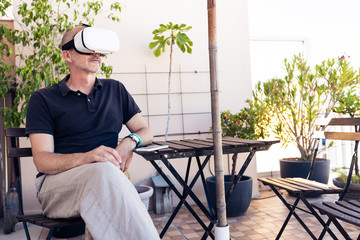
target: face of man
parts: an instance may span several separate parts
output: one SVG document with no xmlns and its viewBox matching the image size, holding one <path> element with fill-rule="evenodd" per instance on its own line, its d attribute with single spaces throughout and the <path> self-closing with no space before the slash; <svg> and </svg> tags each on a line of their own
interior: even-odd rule
<svg viewBox="0 0 360 240">
<path fill-rule="evenodd" d="M 95 73 L 100 69 L 102 61 L 102 56 L 101 58 L 100 54 L 96 54 L 88 55 L 80 54 L 73 49 L 72 48 L 69 52 L 71 58 L 71 62 L 68 62 L 71 67 L 81 70 L 93 73 Z"/>
<path fill-rule="evenodd" d="M 78 52 L 75 49 L 71 48 L 73 49 L 63 51 L 63 56 L 65 60 L 69 65 L 70 69 L 73 68 L 84 71 L 92 73 L 96 73 L 99 69 L 101 66 L 102 58 L 100 54 L 96 53 L 90 55 L 88 54 L 82 54 Z M 77 33 L 85 28 L 85 26 L 79 26 L 74 28 L 65 34 L 63 40 L 63 44 L 69 42 Z"/>
</svg>

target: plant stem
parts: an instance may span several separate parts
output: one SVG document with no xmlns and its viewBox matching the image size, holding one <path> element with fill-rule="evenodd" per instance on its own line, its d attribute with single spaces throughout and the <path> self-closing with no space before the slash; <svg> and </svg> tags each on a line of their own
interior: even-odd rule
<svg viewBox="0 0 360 240">
<path fill-rule="evenodd" d="M 168 131 L 170 122 L 171 104 L 170 100 L 171 90 L 171 81 L 172 65 L 172 61 L 173 43 L 174 43 L 173 39 L 173 35 L 172 34 L 172 38 L 170 46 L 170 61 L 169 68 L 168 85 L 168 110 L 167 123 L 165 133 L 165 141 L 167 141 L 167 140 Z"/>
</svg>

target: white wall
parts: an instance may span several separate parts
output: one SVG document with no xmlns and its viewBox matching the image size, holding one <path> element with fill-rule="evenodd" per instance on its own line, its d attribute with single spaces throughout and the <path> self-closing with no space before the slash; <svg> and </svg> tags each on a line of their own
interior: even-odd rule
<svg viewBox="0 0 360 240">
<path fill-rule="evenodd" d="M 360 63 L 360 58 L 359 54 L 360 48 L 359 43 L 360 39 L 360 35 L 357 30 L 360 19 L 358 12 L 360 8 L 360 2 L 355 0 L 346 0 L 342 1 L 334 0 L 318 0 L 314 1 L 310 0 L 295 1 L 277 0 L 265 1 L 267 0 L 253 0 L 249 2 L 249 30 L 251 38 L 258 36 L 267 37 L 285 37 L 304 38 L 309 40 L 309 45 L 306 54 L 308 58 L 311 58 L 312 63 L 315 64 L 327 58 L 339 57 L 344 54 L 349 55 L 352 62 L 358 67 Z"/>
<path fill-rule="evenodd" d="M 188 132 L 207 132 L 211 124 L 209 82 L 209 74 L 207 18 L 206 1 L 170 1 L 160 0 L 152 1 L 136 0 L 127 3 L 123 11 L 122 21 L 118 24 L 114 24 L 121 37 L 122 50 L 108 59 L 116 63 L 114 77 L 121 80 L 135 96 L 135 98 L 142 108 L 145 116 L 149 115 L 148 122 L 155 134 L 163 134 L 165 130 L 167 109 L 166 102 L 168 61 L 168 54 L 155 58 L 147 46 L 152 39 L 152 30 L 158 27 L 159 23 L 184 23 L 193 27 L 188 33 L 194 44 L 192 55 L 182 54 L 179 50 L 175 50 L 174 61 L 174 71 L 182 73 L 176 73 L 172 81 L 172 92 L 177 93 L 181 90 L 184 94 L 183 99 L 177 94 L 172 94 L 172 114 L 179 114 L 183 112 L 186 116 L 182 127 L 182 116 L 178 115 L 172 116 L 170 127 L 170 133 Z M 222 110 L 238 111 L 244 104 L 246 99 L 251 97 L 250 61 L 247 13 L 246 1 L 233 1 L 217 2 L 217 28 L 219 80 L 220 88 L 220 106 Z M 151 173 L 152 167 L 142 159 L 136 157 L 130 170 L 133 182 L 137 182 L 143 178 L 143 174 L 138 174 L 140 168 Z M 173 161 L 177 168 L 185 171 L 186 158 L 179 161 Z M 256 179 L 256 164 L 254 160 L 247 173 Z M 196 191 L 202 193 L 201 185 L 194 186 Z M 257 184 L 254 184 L 253 195 L 257 196 Z M 150 95 L 148 102 L 144 94 L 146 90 Z M 227 167 L 227 155 L 224 160 L 225 166 Z M 147 81 L 148 89 L 143 86 Z M 183 111 L 179 108 L 182 103 Z M 209 171 L 205 175 L 210 176 Z M 202 195 L 201 199 L 206 200 Z M 156 107 L 152 107 L 155 102 Z M 242 156 L 243 160 L 247 156 Z"/>
<path fill-rule="evenodd" d="M 277 0 L 252 0 L 248 2 L 249 28 L 249 33 L 251 41 L 251 57 L 253 77 L 253 84 L 258 81 L 265 81 L 274 77 L 282 77 L 283 57 L 292 58 L 293 55 L 303 52 L 310 65 L 313 66 L 329 58 L 337 58 L 343 55 L 350 56 L 350 60 L 355 69 L 359 69 L 360 65 L 360 35 L 358 29 L 359 28 L 360 16 L 358 13 L 360 9 L 360 2 L 355 0 L 347 0 L 343 1 L 331 0 L 303 0 L 299 1 Z M 289 148 L 285 150 L 279 146 L 274 146 L 269 152 L 258 154 L 258 172 L 263 171 L 275 171 L 279 169 L 279 165 L 278 161 L 279 157 L 287 157 L 294 156 L 298 152 L 294 147 L 290 152 Z M 343 157 L 333 154 L 332 165 L 339 165 Z M 268 40 L 268 48 L 262 48 L 257 45 L 257 40 Z M 303 47 L 299 46 L 299 42 L 303 42 Z"/>
</svg>

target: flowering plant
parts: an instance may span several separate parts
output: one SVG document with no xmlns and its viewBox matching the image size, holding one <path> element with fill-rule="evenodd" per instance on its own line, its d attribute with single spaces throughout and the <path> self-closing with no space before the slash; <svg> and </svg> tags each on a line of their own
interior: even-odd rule
<svg viewBox="0 0 360 240">
<path fill-rule="evenodd" d="M 347 114 L 351 117 L 359 116 L 360 114 L 360 102 L 359 93 L 360 89 L 359 89 L 358 85 L 355 85 L 347 88 L 345 94 L 342 95 L 338 97 L 338 100 L 332 110 L 337 113 L 343 114 Z M 359 183 L 360 176 L 358 163 L 354 165 L 354 175 L 352 172 L 352 175 L 351 182 L 355 183 Z M 342 170 L 337 170 L 336 172 L 340 174 L 338 178 L 338 180 L 342 181 L 346 181 L 347 174 Z M 355 126 L 355 132 L 359 132 L 360 130 L 358 126 Z M 355 155 L 356 159 L 356 163 L 358 162 L 358 157 L 359 156 Z M 343 57 L 342 55 L 341 59 L 345 59 L 344 55 Z"/>
<path fill-rule="evenodd" d="M 300 160 L 310 160 L 315 152 L 315 141 L 312 137 L 316 128 L 315 122 L 319 116 L 328 117 L 334 107 L 346 89 L 359 83 L 360 79 L 357 71 L 353 70 L 347 58 L 341 57 L 336 60 L 332 59 L 324 61 L 313 69 L 310 68 L 303 57 L 301 55 L 293 57 L 292 61 L 284 60 L 286 75 L 282 78 L 274 78 L 262 83 L 258 83 L 253 93 L 255 103 L 265 106 L 269 111 L 273 124 L 269 125 L 272 130 L 285 146 L 291 143 L 296 145 L 300 153 Z"/>
<path fill-rule="evenodd" d="M 333 108 L 332 110 L 337 113 L 343 114 L 347 114 L 351 117 L 359 116 L 360 114 L 360 105 L 359 90 L 360 90 L 358 86 L 351 86 L 345 93 L 344 95 L 340 96 L 339 97 L 337 102 Z"/>
</svg>

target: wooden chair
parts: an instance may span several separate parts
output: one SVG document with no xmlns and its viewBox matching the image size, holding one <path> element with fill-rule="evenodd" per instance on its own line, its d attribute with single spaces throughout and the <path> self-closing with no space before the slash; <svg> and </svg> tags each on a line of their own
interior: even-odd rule
<svg viewBox="0 0 360 240">
<path fill-rule="evenodd" d="M 315 208 L 318 209 L 321 214 L 327 215 L 329 219 L 324 227 L 324 228 L 318 239 L 323 239 L 324 236 L 331 223 L 333 223 L 337 229 L 338 229 L 345 239 L 352 239 L 343 227 L 338 220 L 341 220 L 356 226 L 360 227 L 360 201 L 356 200 L 344 200 L 345 195 L 347 192 L 351 181 L 351 177 L 353 172 L 356 167 L 358 172 L 358 148 L 360 137 L 360 118 L 351 118 L 343 121 L 348 121 L 349 125 L 354 125 L 356 132 L 352 133 L 330 133 L 332 134 L 336 134 L 344 138 L 355 141 L 355 145 L 354 152 L 350 166 L 348 175 L 346 183 L 344 190 L 340 196 L 338 201 L 333 202 L 329 202 L 315 203 L 311 205 Z M 360 240 L 360 233 L 356 239 Z"/>
<path fill-rule="evenodd" d="M 314 207 L 319 208 L 319 205 L 315 204 L 315 205 L 310 204 L 306 198 L 307 196 L 323 194 L 340 194 L 339 200 L 343 199 L 344 195 L 347 191 L 351 179 L 348 179 L 346 187 L 344 189 L 309 180 L 312 175 L 314 167 L 317 151 L 316 148 L 307 179 L 301 178 L 259 178 L 258 180 L 264 184 L 269 186 L 281 200 L 289 210 L 289 213 L 282 226 L 276 238 L 279 239 L 291 217 L 294 216 L 312 238 L 313 239 L 317 239 L 315 236 L 295 211 L 296 210 L 304 211 L 315 216 L 319 222 L 323 225 L 324 229 L 320 236 L 321 238 L 327 231 L 333 239 L 338 239 L 335 235 L 328 226 L 329 226 L 330 222 L 325 223 L 318 213 L 315 211 Z M 315 132 L 314 137 L 318 144 L 321 139 L 343 140 L 356 141 L 354 153 L 357 153 L 358 142 L 360 139 L 360 132 L 331 132 L 324 129 L 329 126 L 349 126 L 360 127 L 360 118 L 330 118 L 328 119 L 319 119 L 316 124 L 323 130 Z M 292 195 L 295 196 L 295 200 L 292 204 L 280 194 L 278 189 L 283 189 L 287 191 Z M 300 200 L 304 203 L 307 209 L 302 209 L 297 206 Z M 350 167 L 351 171 L 355 163 L 354 156 Z"/>
<path fill-rule="evenodd" d="M 42 214 L 24 215 L 23 208 L 21 185 L 20 163 L 19 161 L 21 157 L 28 157 L 32 156 L 31 148 L 24 148 L 20 147 L 19 142 L 19 138 L 25 137 L 25 128 L 9 128 L 5 130 L 5 134 L 6 138 L 10 138 L 11 145 L 7 147 L 7 157 L 13 160 L 14 171 L 16 182 L 16 188 L 18 197 L 19 207 L 19 213 L 17 217 L 18 220 L 23 223 L 24 228 L 27 240 L 31 239 L 30 236 L 27 225 L 27 223 L 31 223 L 49 229 L 49 232 L 46 239 L 50 240 L 52 236 L 59 237 L 74 237 L 83 233 L 85 228 L 85 223 L 80 217 L 76 218 L 62 219 L 52 219 L 48 218 Z"/>
<path fill-rule="evenodd" d="M 356 200 L 349 200 L 347 201 L 341 200 L 334 202 L 328 202 L 316 203 L 312 204 L 314 208 L 318 209 L 320 213 L 329 217 L 329 219 L 320 236 L 318 239 L 323 239 L 324 236 L 331 223 L 333 223 L 344 237 L 344 238 L 348 240 L 352 239 L 343 227 L 338 220 L 341 220 L 356 226 L 360 227 L 360 201 Z M 356 239 L 360 240 L 360 233 Z"/>
</svg>

